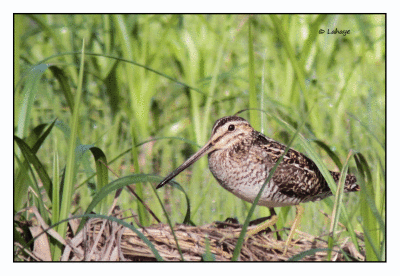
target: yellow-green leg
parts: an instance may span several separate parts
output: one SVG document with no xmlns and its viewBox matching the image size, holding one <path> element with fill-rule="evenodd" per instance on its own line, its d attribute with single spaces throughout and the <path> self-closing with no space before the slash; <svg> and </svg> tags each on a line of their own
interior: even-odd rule
<svg viewBox="0 0 400 276">
<path fill-rule="evenodd" d="M 253 229 L 250 230 L 246 232 L 246 236 L 251 236 L 260 232 L 266 229 L 275 225 L 278 219 L 277 215 L 275 214 L 271 216 L 271 218 L 262 223 L 258 225 Z"/>
<path fill-rule="evenodd" d="M 287 239 L 285 243 L 285 245 L 283 249 L 283 255 L 286 255 L 289 246 L 292 240 L 296 230 L 298 227 L 301 221 L 302 216 L 304 212 L 304 207 L 300 205 L 296 205 L 296 215 L 294 221 L 292 225 Z M 249 237 L 258 233 L 266 229 L 275 225 L 278 219 L 278 217 L 273 209 L 272 209 L 270 218 L 256 226 L 255 228 L 247 231 L 245 239 L 249 238 Z M 229 238 L 229 236 L 225 236 L 219 241 L 222 242 L 225 238 Z M 236 235 L 232 235 L 237 238 L 239 235 L 239 233 L 234 234 Z M 280 250 L 282 250 L 281 247 Z"/>
<path fill-rule="evenodd" d="M 247 231 L 245 236 L 245 240 L 246 240 L 251 236 L 256 234 L 266 229 L 275 225 L 276 225 L 277 220 L 278 218 L 273 208 L 270 208 L 271 215 L 268 219 L 267 217 L 265 218 L 266 220 L 260 223 L 253 229 Z M 240 236 L 240 232 L 238 232 L 232 235 L 224 235 L 222 239 L 218 242 L 220 243 L 222 242 L 227 238 L 237 238 Z"/>
<path fill-rule="evenodd" d="M 285 243 L 285 246 L 283 251 L 283 255 L 286 255 L 287 251 L 288 248 L 292 240 L 296 230 L 301 220 L 302 216 L 304 212 L 304 207 L 300 205 L 296 205 L 296 215 L 287 239 Z M 278 219 L 278 218 L 274 211 L 270 219 L 260 224 L 255 228 L 246 232 L 246 237 L 253 235 L 275 225 Z"/>
<path fill-rule="evenodd" d="M 301 220 L 302 216 L 304 212 L 304 207 L 300 205 L 296 205 L 296 214 L 295 219 L 291 227 L 291 229 L 289 233 L 289 235 L 286 241 L 284 251 L 283 250 L 283 255 L 285 255 L 289 246 L 291 241 L 292 241 L 294 234 Z"/>
</svg>

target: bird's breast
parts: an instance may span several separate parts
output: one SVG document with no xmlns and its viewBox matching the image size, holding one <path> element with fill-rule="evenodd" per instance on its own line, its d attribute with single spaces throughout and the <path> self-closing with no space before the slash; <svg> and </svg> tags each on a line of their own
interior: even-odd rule
<svg viewBox="0 0 400 276">
<path fill-rule="evenodd" d="M 217 151 L 212 153 L 208 157 L 210 170 L 219 183 L 220 185 L 240 198 L 249 202 L 253 201 L 267 177 L 268 171 L 270 169 L 265 162 L 254 157 L 244 155 L 243 153 L 237 154 L 227 151 Z"/>
</svg>

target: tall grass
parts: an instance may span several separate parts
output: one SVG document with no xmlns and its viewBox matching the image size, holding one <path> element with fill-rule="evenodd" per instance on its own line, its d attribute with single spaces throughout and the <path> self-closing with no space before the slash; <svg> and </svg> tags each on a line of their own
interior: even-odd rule
<svg viewBox="0 0 400 276">
<path fill-rule="evenodd" d="M 73 15 L 16 15 L 14 56 L 18 60 L 15 75 L 15 152 L 14 213 L 35 205 L 50 225 L 70 214 L 83 214 L 93 202 L 105 183 L 115 181 L 117 176 L 102 173 L 94 153 L 87 150 L 94 146 L 111 169 L 120 177 L 147 174 L 166 175 L 207 142 L 215 119 L 248 108 L 261 108 L 266 112 L 252 111 L 242 114 L 257 129 L 276 140 L 287 144 L 300 123 L 306 121 L 298 138 L 294 140 L 292 147 L 309 155 L 323 171 L 334 170 L 339 171 L 350 149 L 358 153 L 346 165 L 358 178 L 363 191 L 342 196 L 340 202 L 342 208 L 337 219 L 353 231 L 342 234 L 352 236 L 356 230 L 365 234 L 367 260 L 385 260 L 385 167 L 385 17 L 380 15 Z M 191 208 L 191 221 L 198 225 L 235 216 L 243 223 L 251 206 L 220 187 L 207 168 L 206 157 L 202 159 L 176 178 L 187 194 L 169 186 L 156 192 L 141 180 L 133 186 L 139 197 L 161 218 L 165 217 L 155 193 L 161 197 L 172 223 L 183 223 L 187 214 L 187 198 Z M 304 204 L 305 210 L 300 229 L 312 234 L 328 233 L 331 224 L 320 211 L 333 215 L 334 197 L 320 202 Z M 117 202 L 123 210 L 132 209 L 143 226 L 157 223 L 137 199 L 124 190 Z M 279 209 L 279 227 L 289 226 L 294 217 L 294 208 L 287 207 Z M 347 36 L 326 33 L 336 28 L 352 31 Z M 252 220 L 268 213 L 264 207 L 256 207 Z M 105 215 L 111 198 L 105 200 L 97 211 Z M 61 246 L 53 244 L 55 259 L 59 256 Z M 64 234 L 65 227 L 60 224 L 56 230 Z M 72 205 L 60 204 L 68 197 Z M 24 211 L 23 217 L 29 220 L 30 214 Z M 78 151 L 80 158 L 71 159 Z M 29 193 L 30 187 L 37 193 Z M 328 179 L 333 190 L 335 185 Z"/>
</svg>

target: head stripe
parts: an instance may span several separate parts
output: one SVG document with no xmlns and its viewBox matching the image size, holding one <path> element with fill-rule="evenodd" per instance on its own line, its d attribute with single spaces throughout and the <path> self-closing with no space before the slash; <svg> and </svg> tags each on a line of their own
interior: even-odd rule
<svg viewBox="0 0 400 276">
<path fill-rule="evenodd" d="M 217 129 L 218 129 L 227 123 L 233 121 L 242 121 L 247 122 L 246 120 L 240 117 L 236 116 L 228 116 L 221 118 L 215 122 L 213 127 L 212 130 L 212 135 L 216 133 Z"/>
</svg>

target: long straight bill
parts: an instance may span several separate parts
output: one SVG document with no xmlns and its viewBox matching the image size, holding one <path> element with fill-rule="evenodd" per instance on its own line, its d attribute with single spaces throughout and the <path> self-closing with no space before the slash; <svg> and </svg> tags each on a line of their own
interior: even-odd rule
<svg viewBox="0 0 400 276">
<path fill-rule="evenodd" d="M 210 141 L 197 152 L 188 159 L 185 162 L 172 172 L 163 180 L 157 185 L 156 189 L 160 188 L 166 184 L 184 170 L 198 160 L 198 159 L 207 154 L 212 150 L 213 146 L 211 142 L 212 141 Z"/>
</svg>

